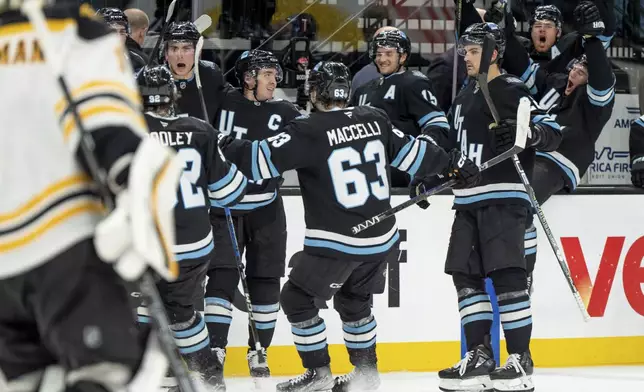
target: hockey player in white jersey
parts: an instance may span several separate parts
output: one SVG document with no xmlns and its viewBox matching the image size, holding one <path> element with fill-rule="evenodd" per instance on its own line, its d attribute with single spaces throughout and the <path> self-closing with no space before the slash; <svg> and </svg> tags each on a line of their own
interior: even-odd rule
<svg viewBox="0 0 644 392">
<path fill-rule="evenodd" d="M 3 123 L 0 129 L 0 181 L 3 192 L 0 202 L 0 368 L 8 382 L 5 392 L 60 391 L 71 392 L 156 391 L 168 364 L 153 333 L 146 342 L 135 332 L 133 316 L 121 278 L 135 282 L 148 267 L 167 280 L 175 279 L 178 268 L 169 250 L 174 242 L 173 196 L 176 191 L 181 168 L 173 151 L 143 137 L 147 132 L 132 71 L 123 56 L 122 42 L 104 24 L 94 19 L 94 11 L 86 3 L 80 7 L 68 5 L 51 6 L 43 10 L 52 52 L 66 53 L 62 72 L 84 126 L 94 141 L 94 155 L 100 168 L 107 174 L 107 185 L 117 208 L 103 221 L 104 208 L 79 147 L 81 135 L 69 104 L 42 53 L 42 47 L 30 22 L 17 8 L 21 1 L 0 1 L 0 49 L 0 117 Z"/>
</svg>

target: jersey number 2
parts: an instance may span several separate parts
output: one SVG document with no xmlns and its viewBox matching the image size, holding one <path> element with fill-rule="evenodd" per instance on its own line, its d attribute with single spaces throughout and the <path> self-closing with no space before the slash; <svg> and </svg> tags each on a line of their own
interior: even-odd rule
<svg viewBox="0 0 644 392">
<path fill-rule="evenodd" d="M 201 155 L 195 149 L 189 148 L 178 150 L 178 154 L 184 163 L 184 170 L 180 178 L 180 184 L 179 191 L 181 195 L 184 207 L 187 209 L 205 206 L 206 203 L 203 191 L 197 185 L 201 170 Z"/>
<path fill-rule="evenodd" d="M 387 175 L 387 165 L 385 148 L 380 140 L 372 140 L 366 144 L 361 155 L 356 149 L 349 147 L 334 150 L 328 158 L 328 165 L 337 201 L 347 209 L 359 207 L 365 204 L 371 194 L 379 200 L 387 200 L 389 196 L 389 187 Z M 363 163 L 375 162 L 379 180 L 368 183 L 366 175 L 354 167 Z M 343 163 L 348 163 L 349 168 L 344 170 Z"/>
</svg>

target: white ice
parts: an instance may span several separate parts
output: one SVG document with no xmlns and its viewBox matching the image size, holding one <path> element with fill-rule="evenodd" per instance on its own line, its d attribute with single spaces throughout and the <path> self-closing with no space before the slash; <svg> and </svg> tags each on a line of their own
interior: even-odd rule
<svg viewBox="0 0 644 392">
<path fill-rule="evenodd" d="M 548 369 L 536 369 L 533 378 L 536 392 L 644 392 L 644 366 L 612 367 L 603 367 L 568 368 Z M 382 384 L 378 392 L 439 392 L 438 381 L 436 373 L 387 373 L 382 375 Z M 253 392 L 253 382 L 248 378 L 226 378 L 227 392 Z M 285 377 L 276 377 L 272 383 L 276 383 L 288 379 Z M 266 391 L 276 391 L 273 387 Z"/>
</svg>

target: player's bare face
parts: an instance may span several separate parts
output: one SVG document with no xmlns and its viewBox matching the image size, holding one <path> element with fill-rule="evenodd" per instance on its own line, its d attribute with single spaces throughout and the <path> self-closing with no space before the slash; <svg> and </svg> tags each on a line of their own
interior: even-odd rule
<svg viewBox="0 0 644 392">
<path fill-rule="evenodd" d="M 565 95 L 570 95 L 578 86 L 585 85 L 588 80 L 588 74 L 587 69 L 584 65 L 576 64 L 569 73 L 568 82 L 565 91 Z"/>
<path fill-rule="evenodd" d="M 127 36 L 127 32 L 125 27 L 123 25 L 115 24 L 111 24 L 110 27 L 113 30 L 118 34 L 120 39 L 123 44 L 125 44 Z"/>
<path fill-rule="evenodd" d="M 172 41 L 168 45 L 165 56 L 175 79 L 189 79 L 192 75 L 194 62 L 195 48 L 194 44 L 191 42 Z"/>
<path fill-rule="evenodd" d="M 400 56 L 395 48 L 385 48 L 381 47 L 377 49 L 376 55 L 375 62 L 378 68 L 379 74 L 387 75 L 395 72 L 398 70 L 400 61 Z"/>
<path fill-rule="evenodd" d="M 551 47 L 555 44 L 558 37 L 559 32 L 554 22 L 549 20 L 536 20 L 532 27 L 531 34 L 532 41 L 536 51 L 540 53 L 544 53 L 549 51 Z"/>
<path fill-rule="evenodd" d="M 465 53 L 464 55 L 464 59 L 468 76 L 474 77 L 478 75 L 481 58 L 482 48 L 480 45 L 466 45 L 464 48 Z"/>
<path fill-rule="evenodd" d="M 272 99 L 275 90 L 277 85 L 277 71 L 272 68 L 266 68 L 258 71 L 257 80 L 257 88 L 256 95 L 258 100 L 263 101 Z"/>
</svg>

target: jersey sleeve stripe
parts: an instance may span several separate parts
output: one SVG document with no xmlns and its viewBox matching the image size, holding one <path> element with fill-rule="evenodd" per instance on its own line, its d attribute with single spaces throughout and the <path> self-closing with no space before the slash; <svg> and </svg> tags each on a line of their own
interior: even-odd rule
<svg viewBox="0 0 644 392">
<path fill-rule="evenodd" d="M 528 88 L 531 94 L 534 95 L 537 93 L 537 89 L 535 85 L 536 75 L 539 65 L 535 63 L 532 59 L 530 59 L 529 66 L 525 71 L 520 77 L 520 78 Z"/>
<path fill-rule="evenodd" d="M 260 175 L 259 170 L 258 155 L 260 154 L 259 149 L 259 141 L 253 141 L 251 147 L 251 164 L 252 180 L 257 181 L 263 180 L 262 179 Z"/>
<path fill-rule="evenodd" d="M 111 126 L 124 126 L 129 128 L 137 134 L 142 135 L 147 134 L 147 126 L 141 114 L 136 112 L 126 105 L 113 103 L 97 105 L 90 105 L 88 102 L 88 107 L 83 107 L 79 108 L 79 115 L 83 126 L 86 130 L 91 131 L 101 128 Z M 69 144 L 72 135 L 80 136 L 75 131 L 77 127 L 76 121 L 73 116 L 69 116 L 63 126 L 63 137 Z"/>
<path fill-rule="evenodd" d="M 75 89 L 71 92 L 72 98 L 78 105 L 78 102 L 86 100 L 90 97 L 94 96 L 98 96 L 106 94 L 111 95 L 118 95 L 126 102 L 133 107 L 140 109 L 142 105 L 141 97 L 136 91 L 129 88 L 121 83 L 107 80 L 94 80 L 86 83 Z M 67 99 L 63 97 L 55 105 L 55 110 L 59 117 L 68 111 L 68 103 Z"/>
<path fill-rule="evenodd" d="M 225 194 L 223 189 L 221 194 L 216 195 L 209 191 L 211 206 L 220 207 L 226 207 L 235 204 L 241 197 L 244 191 L 247 186 L 248 180 L 242 173 L 238 171 L 230 185 L 225 189 L 230 192 Z M 214 197 L 219 196 L 221 197 Z"/>
<path fill-rule="evenodd" d="M 16 209 L 7 213 L 0 214 L 0 229 L 4 226 L 15 223 L 18 220 L 30 214 L 35 210 L 40 209 L 51 199 L 58 198 L 62 195 L 83 188 L 89 187 L 92 183 L 91 178 L 84 174 L 79 174 L 67 177 L 48 186 L 34 197 Z"/>
<path fill-rule="evenodd" d="M 65 222 L 71 218 L 83 214 L 93 214 L 95 215 L 104 213 L 104 207 L 100 199 L 93 200 L 75 199 L 73 201 L 78 203 L 73 203 L 50 218 L 38 226 L 26 232 L 19 232 L 17 239 L 0 242 L 0 254 L 11 251 L 24 246 L 36 240 L 47 232 L 59 225 Z"/>
<path fill-rule="evenodd" d="M 227 205 L 231 202 L 227 200 L 232 196 L 239 195 L 240 185 L 243 185 L 247 183 L 244 175 L 237 169 L 236 165 L 233 164 L 230 169 L 229 173 L 222 179 L 209 187 L 208 195 L 212 202 L 221 205 Z M 233 202 L 236 199 L 232 199 Z"/>
<path fill-rule="evenodd" d="M 412 144 L 409 152 L 402 161 L 397 167 L 400 171 L 407 171 L 412 166 L 416 159 L 419 151 L 420 145 L 415 139 L 414 141 L 410 142 Z"/>
<path fill-rule="evenodd" d="M 640 117 L 639 119 L 635 120 L 635 123 L 642 127 L 644 127 L 644 116 Z"/>
<path fill-rule="evenodd" d="M 33 25 L 29 22 L 24 22 L 22 23 L 17 23 L 9 24 L 4 26 L 0 26 L 0 36 L 9 36 L 19 34 L 23 34 L 28 33 L 33 31 Z M 66 18 L 64 19 L 50 19 L 46 21 L 48 30 L 54 32 L 60 32 L 68 28 L 68 27 L 76 25 L 76 21 L 71 18 Z"/>
<path fill-rule="evenodd" d="M 266 141 L 261 141 L 260 144 L 259 144 L 263 152 L 266 159 L 267 164 L 270 170 L 271 177 L 275 177 L 279 176 L 279 172 L 274 165 L 271 159 L 271 152 L 269 147 Z"/>
<path fill-rule="evenodd" d="M 533 118 L 532 122 L 536 124 L 538 123 L 542 123 L 560 132 L 561 132 L 561 128 L 559 124 L 557 123 L 552 115 L 537 115 Z"/>
<path fill-rule="evenodd" d="M 589 83 L 587 86 L 587 92 L 589 99 L 590 103 L 596 106 L 600 106 L 602 107 L 608 105 L 613 99 L 615 95 L 614 87 L 615 85 L 615 80 L 613 80 L 613 85 L 607 89 L 603 90 L 597 90 L 593 88 Z"/>
<path fill-rule="evenodd" d="M 413 139 L 403 146 L 394 159 L 391 164 L 392 167 L 398 168 L 400 164 L 404 159 L 407 155 L 411 149 L 414 143 Z"/>
<path fill-rule="evenodd" d="M 427 146 L 427 142 L 422 141 L 419 140 L 416 142 L 420 145 L 418 153 L 414 163 L 408 171 L 409 175 L 413 178 L 418 170 L 424 158 Z"/>
</svg>

